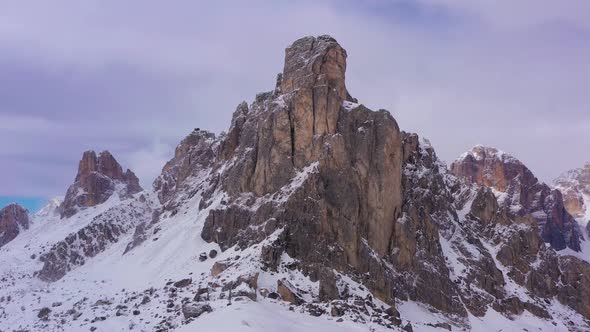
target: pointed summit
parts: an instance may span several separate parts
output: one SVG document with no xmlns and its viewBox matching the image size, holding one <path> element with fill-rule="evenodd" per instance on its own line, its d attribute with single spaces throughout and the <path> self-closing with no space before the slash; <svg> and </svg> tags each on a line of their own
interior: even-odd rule
<svg viewBox="0 0 590 332">
<path fill-rule="evenodd" d="M 285 50 L 285 62 L 280 84 L 280 93 L 292 95 L 292 119 L 293 125 L 292 129 L 295 133 L 294 149 L 300 151 L 308 147 L 313 136 L 335 133 L 339 114 L 343 101 L 351 100 L 345 86 L 345 78 L 347 53 L 334 38 L 325 35 L 317 37 L 305 37 L 296 41 Z"/>
<path fill-rule="evenodd" d="M 121 166 L 111 154 L 109 151 L 103 151 L 97 156 L 94 151 L 85 151 L 81 159 L 75 181 L 68 189 L 63 202 L 60 206 L 60 213 L 62 218 L 72 216 L 80 209 L 97 205 L 103 203 L 115 192 L 117 184 L 121 184 L 123 189 L 119 192 L 124 196 L 132 195 L 142 190 L 139 184 L 139 180 L 132 171 L 128 170 L 124 173 Z"/>
<path fill-rule="evenodd" d="M 21 206 L 15 203 L 13 203 L 0 210 L 0 248 L 6 244 L 14 239 L 19 234 L 21 230 L 28 229 L 30 223 L 27 210 Z"/>
<path fill-rule="evenodd" d="M 281 84 L 281 92 L 288 93 L 300 89 L 312 89 L 334 93 L 336 97 L 343 100 L 347 98 L 347 93 L 345 83 L 346 62 L 347 54 L 345 50 L 341 47 L 335 39 L 330 36 L 325 35 L 316 37 L 309 36 L 299 39 L 287 48 L 285 52 L 285 60 Z"/>
<path fill-rule="evenodd" d="M 568 212 L 578 219 L 585 226 L 590 220 L 590 162 L 587 162 L 583 167 L 567 171 L 554 180 L 554 186 L 563 193 L 565 205 Z"/>
</svg>

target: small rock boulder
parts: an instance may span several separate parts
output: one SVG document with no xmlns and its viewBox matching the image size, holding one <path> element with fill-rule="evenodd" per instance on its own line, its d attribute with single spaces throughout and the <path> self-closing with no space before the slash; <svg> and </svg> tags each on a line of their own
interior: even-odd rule
<svg viewBox="0 0 590 332">
<path fill-rule="evenodd" d="M 214 277 L 218 276 L 220 274 L 227 269 L 230 265 L 228 262 L 221 261 L 219 262 L 215 262 L 211 269 L 211 275 Z"/>
<path fill-rule="evenodd" d="M 141 305 L 144 305 L 150 302 L 151 300 L 149 296 L 146 295 L 142 298 Z"/>
<path fill-rule="evenodd" d="M 37 317 L 42 320 L 47 320 L 50 313 L 51 313 L 51 309 L 47 308 L 49 307 L 45 307 L 41 309 L 40 309 L 38 314 Z"/>
<path fill-rule="evenodd" d="M 296 292 L 296 288 L 290 284 L 287 280 L 278 280 L 277 283 L 277 291 L 283 300 L 288 302 L 292 304 L 298 305 L 304 302 L 297 294 Z"/>
<path fill-rule="evenodd" d="M 187 278 L 178 281 L 174 283 L 174 286 L 177 288 L 183 288 L 188 286 L 192 283 L 192 279 L 191 278 Z"/>
<path fill-rule="evenodd" d="M 187 303 L 182 306 L 182 312 L 185 319 L 191 318 L 195 318 L 199 317 L 202 313 L 208 312 L 208 313 L 212 312 L 212 308 L 207 304 L 201 304 Z"/>
<path fill-rule="evenodd" d="M 413 332 L 413 328 L 411 324 L 412 323 L 407 323 L 403 328 L 402 327 L 403 331 L 409 332 Z"/>
</svg>

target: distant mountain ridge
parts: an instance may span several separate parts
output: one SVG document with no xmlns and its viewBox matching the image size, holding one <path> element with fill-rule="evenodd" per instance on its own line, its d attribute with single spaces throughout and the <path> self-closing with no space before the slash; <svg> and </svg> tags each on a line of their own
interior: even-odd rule
<svg viewBox="0 0 590 332">
<path fill-rule="evenodd" d="M 563 193 L 565 206 L 569 213 L 580 221 L 583 225 L 587 225 L 590 220 L 590 162 L 587 162 L 583 167 L 565 172 L 553 181 L 554 186 Z"/>
</svg>

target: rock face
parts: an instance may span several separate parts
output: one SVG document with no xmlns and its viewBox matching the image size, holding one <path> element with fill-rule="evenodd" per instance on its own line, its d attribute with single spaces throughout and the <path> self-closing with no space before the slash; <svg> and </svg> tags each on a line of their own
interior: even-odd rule
<svg viewBox="0 0 590 332">
<path fill-rule="evenodd" d="M 500 206 L 521 218 L 530 217 L 536 221 L 544 241 L 551 244 L 557 251 L 568 247 L 576 251 L 580 251 L 580 230 L 574 218 L 566 211 L 561 193 L 540 182 L 527 167 L 515 158 L 494 148 L 477 146 L 463 155 L 451 165 L 451 172 L 455 175 L 481 186 L 492 188 L 497 192 Z"/>
<path fill-rule="evenodd" d="M 199 172 L 205 170 L 212 165 L 216 154 L 218 143 L 214 134 L 197 128 L 192 133 L 182 140 L 180 144 L 176 147 L 174 158 L 168 162 L 163 168 L 162 173 L 154 182 L 154 188 L 161 202 L 169 202 L 169 209 L 173 203 L 169 201 L 176 196 L 174 194 L 181 194 L 184 189 L 190 191 L 190 177 L 205 176 Z M 239 115 L 234 114 L 234 117 L 239 117 Z"/>
<path fill-rule="evenodd" d="M 196 128 L 179 145 L 150 190 L 132 196 L 141 189 L 134 174 L 123 169 L 109 153 L 85 152 L 76 178 L 63 203 L 57 199 L 32 218 L 47 223 L 42 238 L 33 238 L 39 231 L 30 231 L 22 248 L 12 250 L 16 242 L 0 249 L 0 261 L 19 265 L 0 269 L 0 302 L 12 316 L 0 313 L 0 322 L 9 321 L 9 330 L 63 330 L 64 325 L 81 329 L 114 316 L 137 316 L 130 328 L 141 330 L 175 330 L 208 312 L 267 298 L 296 312 L 315 316 L 330 315 L 343 325 L 368 323 L 376 328 L 477 330 L 474 322 L 505 316 L 508 329 L 517 330 L 532 326 L 585 332 L 590 324 L 590 266 L 583 253 L 560 249 L 586 247 L 575 220 L 565 211 L 580 208 L 543 184 L 521 162 L 496 149 L 477 146 L 448 168 L 437 156 L 429 141 L 415 134 L 402 132 L 387 110 L 371 111 L 351 97 L 345 85 L 346 52 L 332 37 L 322 36 L 298 39 L 285 51 L 285 65 L 272 91 L 258 94 L 252 103 L 241 102 L 236 108 L 227 134 L 218 135 Z M 26 211 L 13 207 L 0 213 L 0 241 L 27 227 Z M 35 310 L 59 297 L 69 301 L 42 308 L 35 325 L 21 326 L 20 318 L 30 316 L 18 300 L 23 295 Z M 558 183 L 584 197 L 580 171 Z M 126 286 L 133 280 L 133 289 L 110 292 L 108 299 L 87 285 L 103 285 L 114 291 Z M 55 213 L 58 204 L 62 218 L 109 200 L 99 208 L 88 209 L 63 224 Z M 46 293 L 47 286 L 30 278 L 53 282 L 63 279 L 62 286 L 53 285 L 51 294 Z M 406 315 L 413 306 L 421 315 Z"/>
<path fill-rule="evenodd" d="M 130 232 L 138 226 L 149 222 L 152 210 L 148 201 L 136 200 L 124 205 L 111 208 L 95 216 L 89 224 L 75 232 L 68 234 L 64 239 L 53 244 L 40 258 L 43 263 L 42 269 L 35 273 L 41 280 L 51 282 L 59 280 L 74 268 L 85 264 L 87 260 L 99 254 L 107 249 L 113 244 L 118 242 L 125 234 Z"/>
<path fill-rule="evenodd" d="M 391 255 L 395 224 L 402 211 L 402 138 L 398 125 L 387 111 L 372 111 L 354 101 L 347 92 L 345 84 L 346 51 L 330 36 L 301 38 L 286 49 L 284 71 L 279 76 L 274 91 L 258 94 L 251 105 L 242 102 L 235 111 L 228 134 L 218 137 L 203 131 L 195 131 L 180 144 L 173 159 L 168 163 L 154 185 L 162 204 L 171 212 L 183 201 L 187 201 L 199 190 L 205 191 L 199 207 L 208 208 L 220 192 L 226 195 L 221 205 L 211 210 L 203 228 L 202 237 L 207 241 L 216 241 L 223 250 L 236 245 L 244 247 L 261 241 L 274 232 L 278 240 L 270 247 L 264 248 L 271 269 L 283 253 L 303 261 L 302 269 L 315 280 L 328 274 L 322 272 L 324 265 L 340 271 L 353 271 L 361 275 L 373 270 L 380 271 L 378 280 L 367 277 L 367 282 L 387 301 L 392 301 L 392 281 L 385 279 L 387 266 L 380 258 Z M 325 281 L 325 289 L 332 289 Z"/>
<path fill-rule="evenodd" d="M 229 133 L 219 136 L 197 129 L 184 139 L 153 185 L 167 215 L 174 215 L 188 204 L 197 204 L 206 217 L 201 236 L 205 241 L 217 243 L 223 252 L 229 248 L 257 250 L 262 270 L 247 273 L 276 272 L 295 269 L 320 285 L 315 300 L 324 302 L 349 300 L 351 296 L 342 284 L 342 275 L 348 276 L 368 289 L 372 295 L 391 305 L 398 299 L 422 302 L 464 325 L 468 314 L 482 316 L 492 309 L 510 317 L 526 311 L 543 318 L 550 317 L 547 306 L 515 293 L 511 287 L 515 284 L 546 301 L 563 293 L 562 303 L 585 315 L 583 300 L 567 295 L 567 287 L 586 287 L 586 282 L 576 286 L 573 277 L 567 282 L 559 267 L 559 257 L 542 243 L 547 241 L 556 249 L 571 248 L 579 251 L 579 234 L 572 217 L 566 212 L 559 193 L 540 183 L 522 163 L 494 149 L 479 147 L 467 154 L 452 166 L 453 173 L 468 181 L 456 178 L 439 159 L 430 144 L 415 134 L 403 133 L 387 110 L 371 111 L 352 98 L 345 86 L 346 52 L 332 37 L 303 37 L 286 49 L 284 69 L 273 91 L 258 94 L 252 104 L 240 103 L 234 111 Z M 311 292 L 294 287 L 289 280 L 276 280 L 276 286 L 263 292 L 304 307 Z M 239 275 L 240 261 L 216 261 L 209 276 L 217 281 Z M 245 278 L 241 277 L 222 286 L 238 295 Z"/>
<path fill-rule="evenodd" d="M 205 304 L 192 304 L 188 303 L 190 304 L 184 304 L 182 307 L 182 312 L 185 319 L 194 318 L 196 318 L 200 316 L 204 313 L 208 313 L 212 312 L 212 308 L 209 305 Z"/>
<path fill-rule="evenodd" d="M 132 171 L 128 170 L 124 172 L 120 165 L 108 151 L 103 151 L 97 156 L 94 151 L 85 151 L 79 165 L 78 172 L 74 183 L 68 189 L 63 202 L 60 206 L 60 213 L 62 218 L 71 216 L 81 209 L 94 206 L 105 202 L 111 195 L 117 191 L 123 197 L 129 196 L 142 190 L 139 184 L 139 180 Z"/>
<path fill-rule="evenodd" d="M 563 195 L 564 205 L 568 212 L 573 216 L 578 219 L 585 225 L 590 219 L 590 162 L 585 164 L 582 168 L 571 170 L 564 173 L 554 180 L 554 184 L 555 188 L 561 191 Z"/>
<path fill-rule="evenodd" d="M 446 175 L 446 166 L 439 161 L 433 149 L 427 141 L 419 139 L 417 134 L 403 133 L 403 173 L 402 177 L 403 197 L 403 215 L 396 221 L 390 259 L 395 269 L 394 275 L 395 293 L 398 298 L 415 300 L 432 305 L 436 309 L 462 317 L 468 314 L 462 302 L 461 290 L 450 276 L 451 272 L 446 263 L 446 257 L 440 242 L 445 240 L 444 234 L 461 232 L 454 225 L 456 214 L 454 210 L 454 200 Z M 464 302 L 469 302 L 466 296 Z"/>
<path fill-rule="evenodd" d="M 3 208 L 0 212 L 0 248 L 6 244 L 16 238 L 21 231 L 29 228 L 30 223 L 28 213 L 28 211 L 19 205 L 14 203 Z"/>
<path fill-rule="evenodd" d="M 496 149 L 477 146 L 471 151 L 461 156 L 451 167 L 451 171 L 475 187 L 468 190 L 472 198 L 470 211 L 466 216 L 466 222 L 472 220 L 478 222 L 473 226 L 467 226 L 475 230 L 474 234 L 497 247 L 496 259 L 506 271 L 506 276 L 513 282 L 527 289 L 529 293 L 539 298 L 544 298 L 546 302 L 553 298 L 589 319 L 587 292 L 590 282 L 584 271 L 590 269 L 590 264 L 575 257 L 559 255 L 555 252 L 567 247 L 579 251 L 582 238 L 577 223 L 565 209 L 561 193 L 537 181 L 533 174 L 518 160 Z M 493 309 L 510 314 L 520 314 L 524 309 L 542 318 L 550 317 L 547 307 L 538 301 L 534 303 L 528 302 L 517 296 L 504 298 L 496 296 L 499 300 L 493 304 Z M 551 248 L 545 246 L 543 242 L 551 244 Z"/>
<path fill-rule="evenodd" d="M 373 112 L 362 106 L 348 102 L 344 80 L 346 64 L 346 53 L 332 37 L 304 37 L 286 49 L 285 67 L 274 92 L 257 95 L 256 100 L 247 111 L 243 104 L 238 107 L 229 134 L 222 142 L 221 158 L 236 158 L 236 162 L 227 169 L 219 184 L 234 200 L 246 194 L 255 199 L 271 195 L 284 197 L 284 210 L 272 208 L 270 204 L 254 213 L 245 212 L 237 203 L 228 209 L 212 212 L 203 231 L 203 239 L 221 241 L 222 248 L 233 245 L 239 238 L 231 235 L 251 225 L 263 224 L 271 217 L 278 221 L 268 232 L 285 225 L 284 233 L 293 243 L 285 243 L 282 250 L 319 262 L 326 257 L 316 257 L 305 245 L 311 236 L 321 245 L 337 244 L 335 263 L 342 269 L 352 266 L 367 271 L 364 256 L 374 249 L 378 256 L 387 256 L 393 234 L 394 222 L 401 214 L 401 136 L 396 122 L 387 111 Z M 223 240 L 214 231 L 230 236 Z M 294 192 L 287 193 L 283 190 L 290 186 Z"/>
</svg>

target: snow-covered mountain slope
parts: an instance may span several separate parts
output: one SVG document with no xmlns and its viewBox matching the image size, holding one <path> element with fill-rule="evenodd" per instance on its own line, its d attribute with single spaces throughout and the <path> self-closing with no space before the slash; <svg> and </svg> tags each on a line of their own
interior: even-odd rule
<svg viewBox="0 0 590 332">
<path fill-rule="evenodd" d="M 512 179 L 505 178 L 506 192 L 499 192 L 493 185 L 458 178 L 439 160 L 429 141 L 401 131 L 388 111 L 371 111 L 349 95 L 345 84 L 346 52 L 332 37 L 322 36 L 301 38 L 286 50 L 285 67 L 273 91 L 258 94 L 252 103 L 241 103 L 234 113 L 229 131 L 219 136 L 197 128 L 182 140 L 150 190 L 140 190 L 131 171 L 124 173 L 112 156 L 98 157 L 86 152 L 75 180 L 57 214 L 52 206 L 35 216 L 31 228 L 0 249 L 0 331 L 393 331 L 587 331 L 590 327 L 590 264 L 562 251 L 558 241 L 547 241 L 540 230 L 546 225 L 558 225 L 546 234 L 570 234 L 568 214 L 541 224 L 538 211 L 550 214 L 558 205 L 544 186 L 518 186 L 519 198 L 505 193 L 517 193 Z M 514 161 L 496 152 L 498 170 Z M 515 209 L 502 202 L 517 202 L 523 208 Z"/>
<path fill-rule="evenodd" d="M 41 222 L 45 220 L 49 220 L 56 217 L 59 217 L 60 211 L 59 213 L 59 208 L 63 201 L 64 197 L 54 197 L 47 202 L 42 208 L 31 216 L 34 223 L 37 219 Z"/>
</svg>

